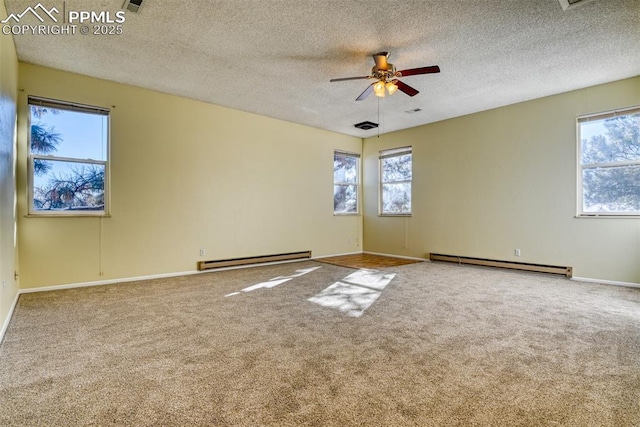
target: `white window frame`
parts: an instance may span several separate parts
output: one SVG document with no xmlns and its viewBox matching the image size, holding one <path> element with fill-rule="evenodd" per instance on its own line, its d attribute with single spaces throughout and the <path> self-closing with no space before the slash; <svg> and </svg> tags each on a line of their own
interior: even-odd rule
<svg viewBox="0 0 640 427">
<path fill-rule="evenodd" d="M 412 179 L 408 180 L 387 181 L 383 181 L 384 177 L 383 170 L 383 160 L 392 157 L 398 157 L 406 155 L 411 155 L 411 167 L 413 171 L 413 155 L 411 146 L 403 147 L 383 150 L 379 151 L 379 204 L 378 202 L 379 210 L 379 216 L 398 216 L 405 217 L 412 216 L 413 206 L 413 198 L 412 193 L 413 187 L 412 185 L 413 175 L 412 171 Z M 408 183 L 411 188 L 409 193 L 411 200 L 411 210 L 408 212 L 394 213 L 396 212 L 384 212 L 383 207 L 384 206 L 383 199 L 383 185 L 390 183 L 398 184 L 403 183 Z"/>
<path fill-rule="evenodd" d="M 583 180 L 583 172 L 585 169 L 598 168 L 604 168 L 640 165 L 640 160 L 585 164 L 582 163 L 582 147 L 581 124 L 586 122 L 640 113 L 640 106 L 636 106 L 627 108 L 597 113 L 587 114 L 578 116 L 576 121 L 577 149 L 577 191 L 576 218 L 636 218 L 640 217 L 640 212 L 585 212 L 583 196 L 584 195 Z"/>
<path fill-rule="evenodd" d="M 110 109 L 101 107 L 28 95 L 28 126 L 27 130 L 28 136 L 27 148 L 28 152 L 28 174 L 27 179 L 28 217 L 110 217 L 110 211 L 110 143 L 110 128 L 111 122 Z M 101 160 L 61 157 L 61 156 L 37 154 L 31 153 L 31 106 L 39 106 L 62 110 L 72 111 L 107 116 L 106 140 L 106 160 Z M 104 183 L 104 210 L 40 210 L 34 208 L 34 160 L 43 160 L 80 163 L 78 164 L 90 164 L 103 165 L 105 170 Z"/>
<path fill-rule="evenodd" d="M 356 159 L 357 170 L 356 175 L 356 181 L 354 185 L 354 183 L 335 181 L 335 173 L 334 176 L 334 187 L 338 185 L 341 186 L 356 186 L 356 212 L 336 212 L 334 203 L 334 215 L 339 216 L 360 215 L 360 193 L 361 195 L 360 186 L 361 162 L 361 158 L 360 154 L 339 150 L 334 150 L 334 160 L 336 156 L 351 157 Z"/>
</svg>

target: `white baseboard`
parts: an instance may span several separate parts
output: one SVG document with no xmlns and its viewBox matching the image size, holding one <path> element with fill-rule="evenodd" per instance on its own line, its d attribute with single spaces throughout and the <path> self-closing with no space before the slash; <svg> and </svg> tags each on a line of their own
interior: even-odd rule
<svg viewBox="0 0 640 427">
<path fill-rule="evenodd" d="M 65 284 L 42 287 L 20 289 L 18 294 L 41 292 L 66 289 L 106 285 L 119 283 L 123 283 L 148 280 L 167 278 L 182 276 L 213 273 L 221 271 L 250 268 L 263 266 L 301 262 L 312 260 L 312 259 L 303 259 L 287 260 L 247 265 L 225 267 L 201 271 L 195 270 L 142 276 L 110 279 L 106 280 Z"/>
<path fill-rule="evenodd" d="M 367 254 L 383 256 L 398 258 L 405 259 L 421 261 L 430 261 L 429 259 L 425 258 L 413 257 L 397 255 L 393 254 L 379 253 L 375 252 L 365 251 L 363 253 Z"/>
<path fill-rule="evenodd" d="M 359 252 L 354 252 L 339 254 L 327 255 L 305 259 L 286 260 L 280 261 L 219 268 L 201 271 L 196 270 L 140 276 L 95 281 L 64 284 L 41 287 L 20 289 L 18 294 L 41 292 L 66 289 L 105 285 L 166 278 L 198 274 L 214 273 L 221 271 L 249 268 L 271 265 L 283 264 L 300 262 L 330 257 L 346 255 L 361 254 L 360 250 Z"/>
<path fill-rule="evenodd" d="M 110 279 L 98 281 L 84 282 L 65 284 L 33 288 L 26 288 L 19 291 L 22 294 L 67 289 L 86 287 L 106 285 L 120 283 L 148 280 L 181 276 L 202 273 L 199 271 L 186 271 L 182 272 L 170 273 L 142 276 L 123 278 Z"/>
<path fill-rule="evenodd" d="M 9 325 L 12 318 L 13 313 L 20 295 L 20 291 L 18 291 L 12 303 L 5 319 L 2 326 L 2 329 L 0 329 L 0 344 L 1 344 L 4 338 L 6 330 L 7 330 Z"/>
<path fill-rule="evenodd" d="M 573 276 L 571 280 L 582 282 L 586 282 L 593 283 L 610 285 L 619 286 L 625 287 L 640 288 L 640 283 L 626 282 L 616 281 L 597 279 L 578 277 Z"/>
</svg>

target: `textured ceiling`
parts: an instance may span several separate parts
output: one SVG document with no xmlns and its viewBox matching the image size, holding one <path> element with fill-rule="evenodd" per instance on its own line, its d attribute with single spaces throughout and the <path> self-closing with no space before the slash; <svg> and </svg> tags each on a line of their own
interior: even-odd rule
<svg viewBox="0 0 640 427">
<path fill-rule="evenodd" d="M 93 35 L 14 35 L 19 60 L 160 91 L 267 116 L 360 137 L 378 134 L 378 130 L 361 131 L 352 125 L 364 121 L 379 122 L 384 133 L 602 83 L 640 75 L 640 0 L 594 0 L 564 12 L 558 0 L 370 0 L 366 1 L 346 0 L 145 0 L 138 14 L 127 12 L 122 35 L 99 36 Z M 374 64 L 371 55 L 382 50 L 391 52 L 389 60 L 401 69 L 439 64 L 442 73 L 407 77 L 402 80 L 421 92 L 413 98 L 400 92 L 380 100 L 372 95 L 360 103 L 354 100 L 370 82 L 363 80 L 328 83 L 331 78 L 367 75 Z M 67 10 L 119 11 L 124 0 L 67 1 L 41 0 L 43 6 Z M 37 4 L 37 0 L 5 0 L 8 13 L 19 13 Z M 24 16 L 22 22 L 38 23 L 33 16 Z M 411 115 L 404 112 L 418 108 L 422 110 Z"/>
</svg>

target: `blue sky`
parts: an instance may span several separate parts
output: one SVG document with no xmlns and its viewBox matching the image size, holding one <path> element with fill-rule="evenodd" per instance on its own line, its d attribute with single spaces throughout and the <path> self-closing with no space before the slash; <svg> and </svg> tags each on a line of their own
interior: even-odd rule
<svg viewBox="0 0 640 427">
<path fill-rule="evenodd" d="M 43 114 L 40 118 L 32 117 L 32 124 L 38 124 L 59 134 L 61 138 L 56 151 L 50 154 L 59 157 L 77 158 L 78 159 L 107 160 L 108 120 L 107 116 L 84 113 L 65 110 L 59 110 L 57 115 L 49 111 Z M 59 178 L 70 175 L 73 169 L 83 168 L 83 163 L 51 161 L 52 168 L 46 175 L 34 176 L 34 187 L 45 187 L 48 181 L 53 177 Z"/>
<path fill-rule="evenodd" d="M 604 120 L 599 120 L 595 121 L 585 122 L 581 123 L 581 131 L 580 136 L 582 140 L 586 139 L 589 140 L 592 136 L 600 134 L 606 134 L 606 129 L 604 126 Z"/>
<path fill-rule="evenodd" d="M 83 159 L 106 160 L 107 144 L 107 131 L 108 123 L 107 116 L 97 115 L 64 110 L 57 110 L 60 114 L 54 114 L 50 112 L 45 113 L 39 118 L 32 117 L 32 123 L 39 124 L 47 128 L 53 127 L 54 132 L 60 134 L 62 140 L 59 144 L 56 152 L 50 154 L 61 157 L 67 157 Z"/>
</svg>

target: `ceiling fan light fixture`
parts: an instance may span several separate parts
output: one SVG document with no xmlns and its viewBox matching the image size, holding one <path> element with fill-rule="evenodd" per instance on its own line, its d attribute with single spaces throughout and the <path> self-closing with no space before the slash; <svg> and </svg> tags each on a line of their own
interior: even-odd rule
<svg viewBox="0 0 640 427">
<path fill-rule="evenodd" d="M 381 98 L 386 96 L 386 94 L 392 95 L 399 90 L 411 98 L 420 92 L 397 78 L 426 74 L 439 73 L 440 69 L 438 65 L 414 68 L 397 71 L 395 66 L 387 61 L 388 56 L 388 52 L 381 52 L 373 55 L 375 65 L 371 70 L 371 74 L 367 76 L 362 76 L 330 79 L 329 82 L 334 82 L 365 79 L 375 79 L 374 83 L 369 84 L 366 88 L 356 99 L 356 101 L 361 101 L 368 97 L 373 91 L 376 96 Z M 593 1 L 591 0 L 564 0 L 567 1 Z"/>
<path fill-rule="evenodd" d="M 385 97 L 385 84 L 383 81 L 379 81 L 374 84 L 373 89 L 375 95 L 379 97 Z"/>
<path fill-rule="evenodd" d="M 390 96 L 391 95 L 392 95 L 397 91 L 398 87 L 394 82 L 389 82 L 386 84 L 386 88 Z"/>
</svg>

